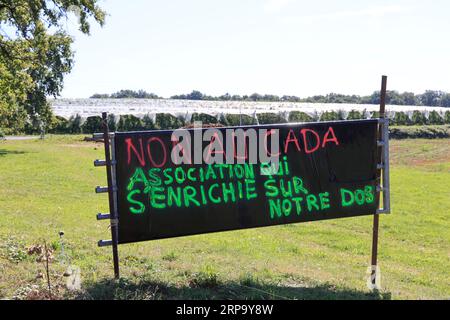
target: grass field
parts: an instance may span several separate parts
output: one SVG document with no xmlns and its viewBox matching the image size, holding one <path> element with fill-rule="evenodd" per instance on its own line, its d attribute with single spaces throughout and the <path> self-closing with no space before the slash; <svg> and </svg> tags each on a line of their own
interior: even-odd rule
<svg viewBox="0 0 450 320">
<path fill-rule="evenodd" d="M 303 299 L 423 299 L 450 298 L 450 139 L 391 141 L 392 214 L 381 217 L 379 260 L 382 276 L 382 291 L 372 294 L 366 287 L 367 270 L 370 260 L 372 216 L 195 236 L 119 246 L 122 278 L 119 282 L 111 280 L 113 275 L 111 248 L 97 248 L 97 240 L 110 238 L 108 222 L 95 220 L 96 212 L 107 212 L 107 196 L 94 194 L 94 186 L 106 184 L 105 168 L 93 168 L 93 159 L 104 157 L 102 145 L 83 141 L 81 136 L 49 136 L 46 140 L 12 141 L 0 141 L 0 298 L 26 297 L 31 290 L 44 292 L 46 283 L 43 262 L 36 262 L 36 256 L 27 254 L 26 249 L 33 245 L 46 243 L 55 250 L 54 259 L 50 265 L 50 276 L 54 293 L 59 297 L 89 299 L 113 298 L 144 299 L 180 298 Z M 58 233 L 61 229 L 65 231 L 65 249 L 73 264 L 81 268 L 82 291 L 70 293 L 62 288 L 64 267 Z"/>
</svg>

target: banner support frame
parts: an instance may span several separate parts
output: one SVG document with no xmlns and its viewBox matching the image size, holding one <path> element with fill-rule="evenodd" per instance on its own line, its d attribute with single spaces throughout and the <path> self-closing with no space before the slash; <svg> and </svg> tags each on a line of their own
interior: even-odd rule
<svg viewBox="0 0 450 320">
<path fill-rule="evenodd" d="M 387 131 L 385 105 L 386 107 L 387 80 L 387 76 L 383 75 L 382 79 L 380 95 L 380 102 L 379 117 L 381 120 L 378 126 L 378 141 L 383 141 L 382 145 L 378 147 L 377 158 L 377 164 L 383 163 L 384 168 L 377 169 L 377 185 L 382 187 L 381 180 L 383 176 L 383 185 L 390 180 L 385 178 L 389 176 L 388 163 L 389 161 L 387 157 L 387 164 L 386 161 L 386 156 L 382 156 L 388 152 L 389 144 L 389 137 L 385 130 Z M 372 249 L 371 260 L 371 272 L 370 279 L 373 288 L 377 289 L 377 278 L 379 277 L 378 266 L 378 253 L 379 231 L 379 213 L 377 212 L 373 217 Z M 383 195 L 383 211 L 388 207 L 389 196 L 387 197 L 384 195 L 390 192 L 386 190 L 387 192 L 381 192 Z M 378 208 L 380 204 L 380 193 L 378 193 L 377 198 Z"/>
<path fill-rule="evenodd" d="M 111 241 L 113 257 L 114 271 L 115 279 L 120 279 L 120 273 L 118 251 L 118 222 L 117 205 L 116 198 L 117 190 L 114 170 L 112 168 L 115 164 L 114 136 L 110 136 L 109 129 L 107 121 L 107 112 L 102 112 L 102 118 L 103 136 L 105 151 L 105 158 L 107 175 L 108 189 L 108 193 L 110 213 L 110 226 L 112 239 Z"/>
</svg>

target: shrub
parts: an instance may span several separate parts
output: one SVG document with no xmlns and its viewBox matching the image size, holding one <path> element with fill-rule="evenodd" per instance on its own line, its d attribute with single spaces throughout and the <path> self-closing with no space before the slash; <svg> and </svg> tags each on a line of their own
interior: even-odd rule
<svg viewBox="0 0 450 320">
<path fill-rule="evenodd" d="M 429 115 L 429 117 L 427 123 L 433 125 L 441 125 L 445 123 L 444 119 L 443 119 L 437 111 L 431 111 Z"/>
<path fill-rule="evenodd" d="M 129 115 L 121 115 L 118 122 L 117 126 L 117 130 L 120 131 L 136 131 L 143 130 L 143 125 L 141 119 L 133 115 L 127 114 Z"/>
<path fill-rule="evenodd" d="M 359 120 L 365 118 L 362 116 L 364 116 L 363 112 L 360 112 L 355 110 L 351 110 L 348 114 L 347 116 L 347 120 Z"/>
<path fill-rule="evenodd" d="M 230 124 L 226 116 L 227 115 L 221 114 L 220 115 L 218 118 L 218 123 L 224 126 L 230 126 Z"/>
<path fill-rule="evenodd" d="M 330 121 L 343 120 L 343 118 L 338 112 L 332 111 L 327 111 L 322 114 L 320 118 L 320 121 Z"/>
<path fill-rule="evenodd" d="M 176 117 L 170 114 L 159 113 L 156 115 L 155 128 L 164 130 L 167 129 L 177 129 L 183 127 L 185 124 L 185 120 L 180 117 Z"/>
<path fill-rule="evenodd" d="M 226 115 L 222 115 L 219 119 L 219 123 L 220 123 L 225 126 L 239 126 L 242 121 L 242 125 L 252 125 L 256 124 L 256 119 L 248 115 L 244 114 L 228 114 Z"/>
<path fill-rule="evenodd" d="M 152 118 L 149 114 L 148 114 L 144 116 L 142 120 L 143 128 L 146 130 L 154 130 L 156 128 Z"/>
<path fill-rule="evenodd" d="M 269 124 L 286 123 L 286 119 L 281 116 L 280 114 L 272 113 L 262 113 L 258 115 L 258 119 L 260 124 Z"/>
<path fill-rule="evenodd" d="M 213 116 L 207 114 L 201 113 L 193 113 L 191 119 L 191 123 L 195 122 L 196 121 L 200 121 L 205 124 L 215 124 L 219 122 L 217 118 Z"/>
<path fill-rule="evenodd" d="M 444 119 L 446 124 L 450 124 L 450 111 L 446 111 L 445 114 L 445 115 Z"/>
<path fill-rule="evenodd" d="M 425 116 L 422 112 L 418 111 L 414 111 L 411 119 L 413 124 L 416 125 L 425 125 L 427 122 L 427 120 Z"/>
<path fill-rule="evenodd" d="M 115 131 L 117 130 L 116 117 L 114 114 L 108 114 L 107 119 L 107 120 L 109 131 Z"/>
<path fill-rule="evenodd" d="M 68 133 L 77 134 L 81 133 L 82 130 L 81 125 L 81 116 L 78 114 L 74 115 L 76 116 L 71 116 L 68 121 L 67 127 Z"/>
<path fill-rule="evenodd" d="M 379 111 L 375 111 L 374 113 L 373 111 L 371 118 L 374 119 L 381 117 L 380 116 L 380 112 Z"/>
<path fill-rule="evenodd" d="M 92 117 L 88 117 L 82 126 L 82 132 L 85 133 L 92 133 L 101 132 L 103 131 L 102 124 L 102 118 L 98 116 L 90 116 Z"/>
<path fill-rule="evenodd" d="M 344 113 L 344 111 L 343 110 L 338 110 L 336 113 L 339 121 L 340 120 L 344 120 L 346 119 Z"/>
<path fill-rule="evenodd" d="M 412 124 L 412 123 L 407 114 L 403 112 L 396 112 L 394 117 L 390 122 L 390 124 L 397 125 L 408 125 Z"/>
<path fill-rule="evenodd" d="M 55 116 L 53 119 L 51 126 L 48 128 L 48 132 L 50 133 L 59 134 L 65 134 L 70 133 L 69 130 L 68 125 L 69 127 L 69 122 L 68 120 L 64 118 L 59 116 Z"/>
<path fill-rule="evenodd" d="M 309 122 L 313 121 L 313 117 L 312 117 L 307 114 L 303 112 L 297 111 L 291 111 L 289 115 L 289 122 Z"/>
</svg>

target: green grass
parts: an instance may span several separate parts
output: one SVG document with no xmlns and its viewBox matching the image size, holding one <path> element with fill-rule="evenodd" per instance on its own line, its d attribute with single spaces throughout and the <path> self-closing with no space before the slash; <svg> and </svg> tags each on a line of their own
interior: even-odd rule
<svg viewBox="0 0 450 320">
<path fill-rule="evenodd" d="M 0 141 L 0 298 L 23 297 L 25 292 L 34 286 L 40 290 L 45 289 L 44 265 L 25 252 L 27 247 L 45 242 L 55 249 L 55 259 L 50 265 L 51 278 L 54 290 L 60 297 L 88 299 L 114 298 L 123 299 L 207 298 L 278 299 L 423 299 L 450 298 L 450 140 L 409 140 L 393 141 L 391 145 L 392 167 L 392 215 L 381 216 L 379 258 L 382 275 L 382 292 L 370 293 L 366 286 L 366 272 L 370 262 L 372 216 L 203 235 L 119 246 L 122 280 L 113 281 L 111 248 L 97 248 L 97 240 L 110 238 L 108 222 L 95 220 L 96 212 L 108 212 L 107 196 L 94 194 L 94 186 L 106 184 L 105 169 L 93 167 L 93 159 L 103 158 L 103 145 L 82 141 L 82 136 L 50 136 L 46 140 L 12 141 Z M 82 292 L 70 293 L 62 288 L 64 268 L 58 237 L 59 230 L 65 231 L 65 250 L 69 255 L 73 264 L 81 268 Z"/>
</svg>

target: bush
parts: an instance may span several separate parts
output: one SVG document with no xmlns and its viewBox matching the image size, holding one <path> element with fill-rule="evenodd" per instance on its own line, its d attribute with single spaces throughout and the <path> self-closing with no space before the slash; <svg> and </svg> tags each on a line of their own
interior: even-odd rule
<svg viewBox="0 0 450 320">
<path fill-rule="evenodd" d="M 143 128 L 146 130 L 152 130 L 156 129 L 155 124 L 153 121 L 152 117 L 148 114 L 144 116 L 142 120 Z"/>
<path fill-rule="evenodd" d="M 64 118 L 59 116 L 55 116 L 52 121 L 52 123 L 48 130 L 49 133 L 58 134 L 65 134 L 70 133 L 69 130 L 69 122 L 68 120 Z"/>
<path fill-rule="evenodd" d="M 414 111 L 411 119 L 413 124 L 416 125 L 423 125 L 427 124 L 427 120 L 424 114 L 419 111 Z"/>
<path fill-rule="evenodd" d="M 109 131 L 116 131 L 117 129 L 116 120 L 116 116 L 113 114 L 108 114 L 107 116 L 107 120 Z"/>
<path fill-rule="evenodd" d="M 248 115 L 244 114 L 240 115 L 241 114 L 229 114 L 225 115 L 221 115 L 221 117 L 219 117 L 219 123 L 225 126 L 239 126 L 242 121 L 242 125 L 255 125 L 256 123 L 256 119 Z"/>
<path fill-rule="evenodd" d="M 429 117 L 427 123 L 427 124 L 434 125 L 441 125 L 445 123 L 444 119 L 441 117 L 437 111 L 432 111 L 431 113 L 430 111 Z"/>
<path fill-rule="evenodd" d="M 137 117 L 133 115 L 121 115 L 118 122 L 117 126 L 117 130 L 120 131 L 137 131 L 142 130 L 144 129 L 142 121 Z"/>
<path fill-rule="evenodd" d="M 5 135 L 2 128 L 0 128 L 0 140 L 4 140 L 5 139 Z"/>
<path fill-rule="evenodd" d="M 281 116 L 280 114 L 272 113 L 262 113 L 258 115 L 258 119 L 260 124 L 273 124 L 286 123 L 286 119 Z"/>
<path fill-rule="evenodd" d="M 332 111 L 326 111 L 328 112 L 324 112 L 320 118 L 320 121 L 332 121 L 343 120 L 343 115 L 338 112 Z"/>
<path fill-rule="evenodd" d="M 169 129 L 177 129 L 182 127 L 186 124 L 185 123 L 184 119 L 180 117 L 176 117 L 170 114 L 168 114 L 160 113 L 156 115 L 155 128 L 164 130 Z"/>
<path fill-rule="evenodd" d="M 313 118 L 307 114 L 303 112 L 297 111 L 291 111 L 289 115 L 289 122 L 309 122 L 313 121 Z"/>
<path fill-rule="evenodd" d="M 450 124 L 450 111 L 446 111 L 445 114 L 445 115 L 444 119 L 446 124 Z"/>
<path fill-rule="evenodd" d="M 96 133 L 101 132 L 103 131 L 102 122 L 102 118 L 99 116 L 90 116 L 92 117 L 88 117 L 82 126 L 82 132 L 85 133 Z"/>
<path fill-rule="evenodd" d="M 364 112 L 360 112 L 355 110 L 351 110 L 348 114 L 347 116 L 347 120 L 359 120 L 364 118 Z"/>
<path fill-rule="evenodd" d="M 207 114 L 201 113 L 193 113 L 191 119 L 191 123 L 195 122 L 196 121 L 200 121 L 204 124 L 215 124 L 219 122 L 217 118 Z"/>
<path fill-rule="evenodd" d="M 68 133 L 77 134 L 81 133 L 82 130 L 81 125 L 81 116 L 78 114 L 74 115 L 76 116 L 71 116 L 68 121 L 67 127 Z"/>
<path fill-rule="evenodd" d="M 407 114 L 403 112 L 396 112 L 394 118 L 390 120 L 390 124 L 397 125 L 411 125 L 412 123 Z"/>
<path fill-rule="evenodd" d="M 381 117 L 380 116 L 380 112 L 379 111 L 375 111 L 374 113 L 373 111 L 371 118 L 374 119 Z"/>
</svg>

